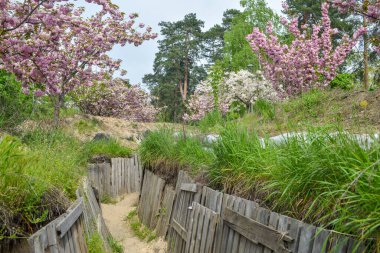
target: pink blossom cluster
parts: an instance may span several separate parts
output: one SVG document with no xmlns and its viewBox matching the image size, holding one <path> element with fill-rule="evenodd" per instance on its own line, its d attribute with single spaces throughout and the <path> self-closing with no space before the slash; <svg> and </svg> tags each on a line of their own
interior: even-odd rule
<svg viewBox="0 0 380 253">
<path fill-rule="evenodd" d="M 128 87 L 123 80 L 115 79 L 108 83 L 104 83 L 104 82 L 96 84 L 91 87 L 82 87 L 74 91 L 77 95 L 77 103 L 80 109 L 85 113 L 97 116 L 101 116 L 122 118 L 127 120 L 141 122 L 149 122 L 154 121 L 159 110 L 154 107 L 151 103 L 151 96 L 148 94 L 137 85 Z"/>
<path fill-rule="evenodd" d="M 367 4 L 366 2 L 367 7 L 363 5 L 363 1 L 351 0 L 331 0 L 332 4 L 336 7 L 337 7 L 339 11 L 343 13 L 352 12 L 362 13 L 371 19 L 375 20 L 379 20 L 380 18 L 380 1 L 378 0 L 369 0 Z"/>
<path fill-rule="evenodd" d="M 269 79 L 273 84 L 275 89 L 281 97 L 286 97 L 305 92 L 313 88 L 323 87 L 328 85 L 331 80 L 336 76 L 338 67 L 343 63 L 348 54 L 357 42 L 359 37 L 367 31 L 362 28 L 358 29 L 350 40 L 346 34 L 337 47 L 333 48 L 332 37 L 339 31 L 331 28 L 331 22 L 328 13 L 329 4 L 323 2 L 322 7 L 322 25 L 313 25 L 311 34 L 309 35 L 310 30 L 303 27 L 302 31 L 299 29 L 297 20 L 295 19 L 289 22 L 283 18 L 282 21 L 294 37 L 293 42 L 289 45 L 281 43 L 278 37 L 273 31 L 272 24 L 268 24 L 266 33 L 262 32 L 258 28 L 254 28 L 252 33 L 247 36 L 249 42 L 252 49 L 259 57 L 265 77 Z"/>
<path fill-rule="evenodd" d="M 218 105 L 215 105 L 214 93 L 210 80 L 203 81 L 197 86 L 193 95 L 191 96 L 187 105 L 187 109 L 188 113 L 184 115 L 184 120 L 189 121 L 198 121 L 205 117 L 206 115 L 214 110 L 218 110 L 223 114 L 224 114 L 234 109 L 230 106 L 235 102 L 241 103 L 248 108 L 259 99 L 269 100 L 273 101 L 278 99 L 277 93 L 273 88 L 272 83 L 268 80 L 259 72 L 253 74 L 246 70 L 242 70 L 236 73 L 231 73 L 218 85 Z"/>
<path fill-rule="evenodd" d="M 148 26 L 145 31 L 138 31 L 138 27 L 143 28 L 145 24 L 135 25 L 136 14 L 130 15 L 129 19 L 109 0 L 86 0 L 86 2 L 102 6 L 101 10 L 92 16 L 84 17 L 84 8 L 78 8 L 67 0 L 36 0 L 28 1 L 0 0 L 0 67 L 14 73 L 23 84 L 25 92 L 33 89 L 36 95 L 40 96 L 46 94 L 54 96 L 58 94 L 65 95 L 76 87 L 84 85 L 89 86 L 110 76 L 120 67 L 121 60 L 110 58 L 107 53 L 116 45 L 132 44 L 136 46 L 140 45 L 143 41 L 153 39 L 157 36 Z"/>
</svg>

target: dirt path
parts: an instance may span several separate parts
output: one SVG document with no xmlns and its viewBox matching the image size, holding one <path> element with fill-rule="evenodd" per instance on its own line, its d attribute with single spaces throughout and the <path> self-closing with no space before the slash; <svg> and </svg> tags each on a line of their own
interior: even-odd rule
<svg viewBox="0 0 380 253">
<path fill-rule="evenodd" d="M 119 241 L 124 247 L 124 253 L 165 253 L 166 244 L 162 239 L 151 241 L 153 242 L 148 243 L 141 241 L 139 238 L 135 237 L 131 229 L 128 224 L 124 220 L 128 213 L 133 210 L 136 206 L 138 202 L 138 193 L 131 194 L 125 195 L 123 199 L 115 205 L 109 204 L 101 204 L 104 219 L 106 224 L 115 240 Z"/>
</svg>

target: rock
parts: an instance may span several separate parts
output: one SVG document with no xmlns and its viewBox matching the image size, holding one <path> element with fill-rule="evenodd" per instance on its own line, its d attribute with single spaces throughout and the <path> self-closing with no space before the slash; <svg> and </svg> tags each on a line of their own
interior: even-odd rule
<svg viewBox="0 0 380 253">
<path fill-rule="evenodd" d="M 106 140 L 106 141 L 110 140 L 110 135 L 105 133 L 97 133 L 93 139 L 93 141 Z"/>
</svg>

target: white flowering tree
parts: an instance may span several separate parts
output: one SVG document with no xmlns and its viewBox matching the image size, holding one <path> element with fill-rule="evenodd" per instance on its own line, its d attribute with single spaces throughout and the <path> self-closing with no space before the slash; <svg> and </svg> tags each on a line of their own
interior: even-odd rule
<svg viewBox="0 0 380 253">
<path fill-rule="evenodd" d="M 277 93 L 274 89 L 272 83 L 268 80 L 264 78 L 260 71 L 254 74 L 253 74 L 246 70 L 242 70 L 236 73 L 230 73 L 219 85 L 217 93 L 219 98 L 215 100 L 213 87 L 210 80 L 203 81 L 197 86 L 193 95 L 191 96 L 187 105 L 187 109 L 188 113 L 183 116 L 186 121 L 197 121 L 205 117 L 210 112 L 214 110 L 219 110 L 223 115 L 233 109 L 231 105 L 236 102 L 243 104 L 249 111 L 252 105 L 259 99 L 261 99 L 273 101 L 278 99 Z M 215 105 L 215 101 L 219 101 L 217 105 Z"/>
<path fill-rule="evenodd" d="M 231 102 L 237 101 L 245 105 L 246 109 L 250 110 L 252 105 L 259 99 L 274 101 L 278 98 L 277 93 L 274 89 L 272 84 L 269 80 L 265 79 L 261 72 L 257 72 L 254 74 L 246 70 L 242 70 L 236 73 L 231 73 L 228 77 L 224 82 L 225 90 L 224 95 L 229 97 L 223 100 Z"/>
</svg>

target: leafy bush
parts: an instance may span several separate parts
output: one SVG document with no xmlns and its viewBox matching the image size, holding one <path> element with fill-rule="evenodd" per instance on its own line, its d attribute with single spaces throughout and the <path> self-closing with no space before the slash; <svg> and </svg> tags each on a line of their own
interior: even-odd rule
<svg viewBox="0 0 380 253">
<path fill-rule="evenodd" d="M 13 75 L 8 73 L 3 70 L 0 70 L 0 128 L 9 128 L 15 126 L 27 118 L 32 113 L 33 105 L 32 101 L 32 97 L 27 95 L 23 94 L 22 90 L 21 83 L 17 81 Z"/>
<path fill-rule="evenodd" d="M 333 88 L 340 88 L 344 90 L 348 90 L 353 88 L 354 86 L 354 80 L 355 76 L 354 74 L 344 73 L 340 73 L 342 74 L 338 74 L 330 83 L 330 87 Z"/>
</svg>

